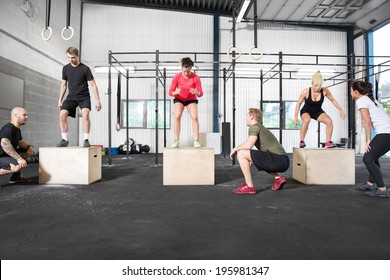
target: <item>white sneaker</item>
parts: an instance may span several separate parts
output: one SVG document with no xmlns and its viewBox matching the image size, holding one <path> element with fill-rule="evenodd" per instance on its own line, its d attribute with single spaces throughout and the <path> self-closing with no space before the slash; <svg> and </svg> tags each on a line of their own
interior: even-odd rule
<svg viewBox="0 0 390 280">
<path fill-rule="evenodd" d="M 201 146 L 198 140 L 195 140 L 194 143 L 194 148 L 200 148 Z"/>
<path fill-rule="evenodd" d="M 179 141 L 175 140 L 173 144 L 172 143 L 171 148 L 179 148 L 180 144 L 179 146 Z"/>
</svg>

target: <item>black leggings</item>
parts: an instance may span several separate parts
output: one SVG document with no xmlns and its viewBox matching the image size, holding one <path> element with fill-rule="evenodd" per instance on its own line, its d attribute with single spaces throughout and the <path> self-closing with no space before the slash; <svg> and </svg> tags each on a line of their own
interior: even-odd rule
<svg viewBox="0 0 390 280">
<path fill-rule="evenodd" d="M 363 155 L 363 162 L 366 166 L 369 173 L 369 177 L 368 182 L 376 183 L 379 188 L 385 186 L 379 162 L 379 158 L 385 154 L 390 150 L 390 134 L 378 134 L 371 140 L 370 145 L 371 149 Z"/>
</svg>

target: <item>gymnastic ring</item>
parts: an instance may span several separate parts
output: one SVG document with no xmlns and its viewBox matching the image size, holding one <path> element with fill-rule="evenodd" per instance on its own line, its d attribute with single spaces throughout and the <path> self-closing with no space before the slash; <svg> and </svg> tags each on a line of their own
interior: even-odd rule
<svg viewBox="0 0 390 280">
<path fill-rule="evenodd" d="M 235 60 L 239 58 L 240 57 L 242 53 L 241 54 L 241 49 L 239 47 L 235 46 L 230 46 L 227 51 L 227 55 L 233 60 Z M 238 52 L 237 56 L 233 57 L 230 52 L 234 53 L 233 52 L 233 51 L 235 48 Z"/>
<path fill-rule="evenodd" d="M 45 41 L 47 41 L 51 39 L 52 35 L 52 29 L 49 27 L 45 27 L 42 31 L 42 39 Z M 48 31 L 49 29 L 49 36 L 47 37 L 44 36 L 47 29 Z"/>
<path fill-rule="evenodd" d="M 65 26 L 62 30 L 61 35 L 63 40 L 69 40 L 73 37 L 74 33 L 74 29 L 70 26 L 66 27 Z M 65 30 L 66 30 L 69 29 L 71 30 L 71 35 L 69 37 L 65 37 L 64 34 Z"/>
<path fill-rule="evenodd" d="M 122 124 L 121 123 L 117 123 L 116 126 L 116 131 L 120 131 L 122 128 Z"/>
<path fill-rule="evenodd" d="M 254 60 L 260 60 L 262 58 L 263 54 L 262 52 L 258 47 L 254 46 L 250 48 L 249 53 L 250 57 Z M 253 55 L 253 52 L 254 50 L 258 50 L 259 51 L 259 55 L 261 55 L 257 58 L 256 59 Z"/>
</svg>

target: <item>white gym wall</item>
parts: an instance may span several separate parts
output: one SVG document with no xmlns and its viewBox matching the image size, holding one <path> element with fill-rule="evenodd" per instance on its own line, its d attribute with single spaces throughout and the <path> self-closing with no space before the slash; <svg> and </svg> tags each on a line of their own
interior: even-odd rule
<svg viewBox="0 0 390 280">
<path fill-rule="evenodd" d="M 37 148 L 54 145 L 61 140 L 58 118 L 59 111 L 57 105 L 63 65 L 69 63 L 65 51 L 70 46 L 79 47 L 80 36 L 81 0 L 73 0 L 70 21 L 75 33 L 72 39 L 68 41 L 62 40 L 61 33 L 66 24 L 66 1 L 58 0 L 51 0 L 51 9 L 50 26 L 53 32 L 50 41 L 44 41 L 41 36 L 42 31 L 45 27 L 46 13 L 46 1 L 30 0 L 31 6 L 28 15 L 22 10 L 24 0 L 1 0 L 0 5 L 0 71 L 6 75 L 23 81 L 23 91 L 17 93 L 22 95 L 23 102 L 19 102 L 18 106 L 25 107 L 29 115 L 28 123 L 22 129 L 23 137 Z M 78 136 L 78 120 L 69 119 L 70 128 L 69 135 L 72 145 L 76 145 Z M 0 101 L 0 126 L 9 121 L 9 115 L 11 108 L 4 106 L 5 102 Z M 1 99 L 6 98 L 2 93 Z"/>
<path fill-rule="evenodd" d="M 117 6 L 108 6 L 92 4 L 83 4 L 82 45 L 83 60 L 91 67 L 108 64 L 108 51 L 119 52 L 158 51 L 187 52 L 213 52 L 213 16 Z M 346 55 L 346 32 L 341 32 L 295 27 L 265 23 L 258 26 L 258 45 L 264 53 L 275 54 L 281 52 L 285 54 Z M 246 137 L 245 116 L 247 109 L 251 107 L 259 107 L 260 101 L 259 79 L 236 79 L 236 145 L 241 143 Z M 91 112 L 92 126 L 91 137 L 92 143 L 108 146 L 108 116 L 108 96 L 103 94 L 108 89 L 107 74 L 94 74 L 102 96 L 103 108 L 101 112 Z M 200 132 L 213 132 L 212 100 L 212 79 L 203 79 L 202 80 L 205 95 L 199 102 L 199 110 Z M 130 79 L 130 99 L 155 99 L 155 79 Z M 247 54 L 254 43 L 253 23 L 241 23 L 236 25 L 236 44 Z M 347 121 L 340 118 L 338 111 L 327 99 L 324 103 L 324 109 L 334 121 L 333 142 L 339 142 L 341 137 L 347 137 Z M 296 101 L 301 91 L 310 85 L 310 77 L 300 80 L 283 80 L 283 101 Z M 112 144 L 115 148 L 126 140 L 126 129 L 116 132 L 116 90 L 117 78 L 114 74 L 112 81 Z M 220 52 L 224 53 L 232 43 L 232 19 L 221 17 L 220 22 Z M 151 146 L 151 152 L 155 151 L 155 129 L 130 129 L 130 137 L 142 144 Z M 182 119 L 181 140 L 182 145 L 189 145 L 193 142 L 190 116 L 185 112 Z M 277 102 L 279 94 L 279 80 L 273 80 L 264 84 L 264 101 L 272 100 Z M 288 152 L 292 152 L 292 147 L 297 146 L 299 141 L 299 130 L 284 130 L 283 135 L 283 144 Z M 331 92 L 347 113 L 347 83 L 330 87 Z M 232 81 L 228 80 L 227 87 L 226 119 L 232 124 Z M 313 121 L 309 128 L 306 141 L 309 146 L 317 147 L 317 122 Z M 346 59 L 333 57 L 319 63 L 346 63 Z M 220 83 L 220 113 L 223 114 L 223 82 L 221 78 Z M 314 60 L 313 58 L 290 58 L 289 62 L 300 63 Z M 168 130 L 167 135 L 167 146 L 172 142 L 173 130 Z M 163 134 L 162 129 L 159 134 L 159 152 L 163 147 Z M 321 124 L 321 141 L 325 141 L 325 126 Z M 243 56 L 237 61 L 252 61 L 248 55 Z M 122 79 L 122 99 L 125 95 L 125 79 Z M 221 55 L 221 61 L 228 61 L 227 55 Z M 178 66 L 182 55 L 177 55 Z M 159 88 L 160 98 L 162 98 L 162 88 Z M 272 59 L 274 63 L 278 62 L 277 57 Z M 325 86 L 329 86 L 332 82 L 325 82 Z M 168 88 L 171 80 L 167 79 Z M 337 70 L 346 71 L 346 68 Z M 280 132 L 274 131 L 277 136 Z M 155 67 L 151 62 L 150 67 Z M 261 60 L 267 60 L 266 56 Z"/>
</svg>

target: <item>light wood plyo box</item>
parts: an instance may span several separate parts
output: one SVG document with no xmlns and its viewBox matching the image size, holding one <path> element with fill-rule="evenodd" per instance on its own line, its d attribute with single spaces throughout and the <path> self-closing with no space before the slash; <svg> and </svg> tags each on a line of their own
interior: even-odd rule
<svg viewBox="0 0 390 280">
<path fill-rule="evenodd" d="M 55 147 L 45 147 L 39 149 L 39 184 L 81 184 L 85 185 L 90 184 L 102 178 L 102 166 L 101 147 L 96 147 L 85 148 L 81 147 L 63 147 L 59 148 Z"/>
<path fill-rule="evenodd" d="M 163 185 L 215 185 L 215 167 L 214 148 L 203 148 L 205 147 L 197 148 L 188 147 L 186 148 L 164 148 L 163 153 Z"/>
<path fill-rule="evenodd" d="M 336 148 L 293 148 L 293 179 L 308 185 L 355 185 L 355 153 L 354 149 Z"/>
</svg>

